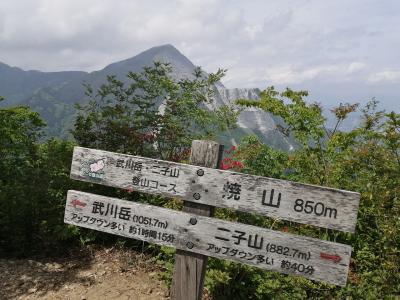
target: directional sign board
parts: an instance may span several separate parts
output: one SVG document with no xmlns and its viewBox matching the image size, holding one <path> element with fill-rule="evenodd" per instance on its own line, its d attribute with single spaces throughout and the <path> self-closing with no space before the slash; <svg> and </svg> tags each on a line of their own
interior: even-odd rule
<svg viewBox="0 0 400 300">
<path fill-rule="evenodd" d="M 334 284 L 344 286 L 346 282 L 351 252 L 350 246 L 266 229 L 167 209 L 123 200 L 76 191 L 68 191 L 67 201 L 65 211 L 65 222 L 71 224 L 162 245 L 169 246 L 205 255 L 234 261 L 273 271 L 300 276 L 319 281 L 324 281 Z"/>
<path fill-rule="evenodd" d="M 360 194 L 358 193 L 270 178 L 208 168 L 110 152 L 79 147 L 75 147 L 71 171 L 71 178 L 89 182 L 148 193 L 164 195 L 213 206 L 236 209 L 242 211 L 258 213 L 275 218 L 350 232 L 354 232 L 357 216 Z"/>
</svg>

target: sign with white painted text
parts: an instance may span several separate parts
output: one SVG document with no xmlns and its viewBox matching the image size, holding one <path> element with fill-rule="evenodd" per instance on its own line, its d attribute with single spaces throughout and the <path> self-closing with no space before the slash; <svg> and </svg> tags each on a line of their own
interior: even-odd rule
<svg viewBox="0 0 400 300">
<path fill-rule="evenodd" d="M 346 282 L 351 252 L 351 246 L 266 229 L 197 215 L 118 199 L 70 190 L 68 193 L 64 221 L 70 224 L 162 245 L 169 246 L 205 255 L 234 261 L 265 269 L 287 274 L 302 276 L 313 280 L 324 281 L 334 284 L 344 286 Z"/>
<path fill-rule="evenodd" d="M 327 228 L 350 232 L 354 232 L 357 216 L 360 194 L 353 192 L 277 179 L 251 175 L 147 158 L 79 147 L 75 147 L 71 171 L 71 178 L 84 181 L 136 191 L 178 198 L 188 201 L 214 206 L 261 214 L 269 217 Z"/>
</svg>

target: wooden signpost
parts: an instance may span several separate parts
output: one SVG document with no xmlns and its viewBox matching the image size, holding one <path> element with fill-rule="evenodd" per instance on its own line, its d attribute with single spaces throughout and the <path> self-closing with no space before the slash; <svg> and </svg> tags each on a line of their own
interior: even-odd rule
<svg viewBox="0 0 400 300">
<path fill-rule="evenodd" d="M 194 141 L 192 147 L 191 165 L 158 160 L 78 147 L 74 149 L 71 178 L 126 189 L 178 198 L 186 200 L 183 212 L 107 197 L 75 191 L 69 191 L 65 211 L 65 222 L 71 224 L 162 245 L 171 246 L 177 249 L 172 291 L 172 299 L 201 299 L 207 257 L 217 257 L 287 274 L 297 275 L 342 286 L 346 284 L 351 252 L 351 246 L 266 229 L 248 225 L 212 218 L 212 207 L 227 207 L 317 226 L 353 232 L 355 225 L 359 200 L 358 193 L 297 183 L 293 182 L 212 169 L 217 166 L 219 146 L 216 142 Z"/>
<path fill-rule="evenodd" d="M 354 232 L 357 216 L 360 195 L 358 193 L 270 178 L 219 170 L 210 168 L 164 161 L 85 148 L 75 147 L 71 171 L 71 178 L 114 187 L 177 198 L 211 206 L 229 208 L 261 214 L 274 218 L 283 219 L 300 223 L 344 231 Z"/>
</svg>

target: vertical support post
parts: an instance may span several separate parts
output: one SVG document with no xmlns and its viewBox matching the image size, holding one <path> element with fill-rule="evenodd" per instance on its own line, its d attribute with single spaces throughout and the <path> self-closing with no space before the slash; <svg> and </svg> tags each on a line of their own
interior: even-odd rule
<svg viewBox="0 0 400 300">
<path fill-rule="evenodd" d="M 176 300 L 201 300 L 203 291 L 204 282 L 207 260 L 207 256 L 177 249 L 175 257 L 175 262 L 172 287 L 171 292 L 171 299 Z M 192 143 L 190 164 L 200 166 L 211 168 L 218 168 L 223 152 L 223 145 L 219 145 L 218 143 L 212 141 L 194 140 Z M 210 206 L 186 201 L 184 203 L 183 211 L 204 216 L 212 216 L 214 207 Z"/>
</svg>

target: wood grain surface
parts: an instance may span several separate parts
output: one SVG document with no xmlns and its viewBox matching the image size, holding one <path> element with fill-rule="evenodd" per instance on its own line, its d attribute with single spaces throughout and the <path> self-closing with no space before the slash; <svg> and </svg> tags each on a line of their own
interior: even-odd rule
<svg viewBox="0 0 400 300">
<path fill-rule="evenodd" d="M 177 249 L 175 256 L 173 280 L 171 290 L 171 300 L 201 300 L 203 295 L 203 290 L 208 256 L 184 250 Z M 217 143 L 212 141 L 198 140 L 192 141 L 190 163 L 193 165 L 212 168 L 218 168 L 219 159 L 222 155 L 223 147 Z M 184 201 L 183 210 L 185 212 L 209 217 L 213 216 L 214 207 L 208 205 L 186 201 Z"/>
<path fill-rule="evenodd" d="M 110 152 L 79 147 L 75 147 L 71 169 L 71 178 L 84 181 L 131 190 L 177 198 L 202 204 L 261 214 L 272 218 L 281 219 L 327 228 L 350 232 L 354 232 L 355 228 L 360 197 L 359 193 L 277 179 L 219 170 L 211 168 L 170 162 Z"/>
<path fill-rule="evenodd" d="M 102 196 L 71 190 L 68 193 L 64 219 L 66 223 L 122 236 L 150 242 L 213 257 L 235 261 L 268 270 L 276 271 L 282 273 L 301 276 L 311 279 L 344 286 L 346 282 L 351 252 L 351 246 L 271 230 L 257 227 L 158 207 Z"/>
</svg>

